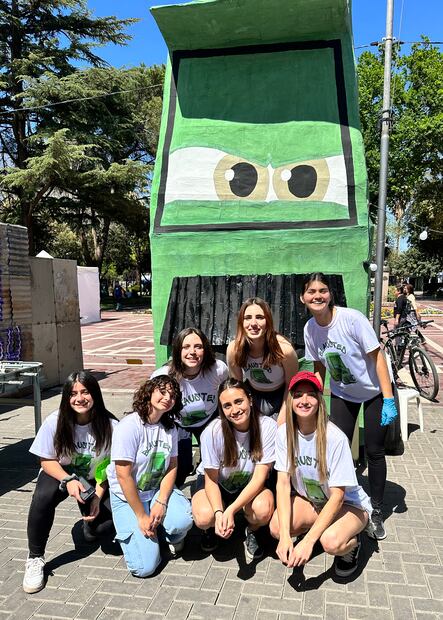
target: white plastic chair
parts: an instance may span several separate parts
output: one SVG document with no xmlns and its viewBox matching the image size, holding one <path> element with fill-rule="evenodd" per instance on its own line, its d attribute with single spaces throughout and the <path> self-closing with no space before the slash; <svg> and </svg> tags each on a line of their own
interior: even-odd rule
<svg viewBox="0 0 443 620">
<path fill-rule="evenodd" d="M 405 388 L 401 389 L 398 389 L 400 424 L 403 441 L 408 440 L 408 410 L 410 402 L 415 402 L 416 409 L 418 413 L 420 430 L 424 433 L 423 411 L 419 393 L 418 391 L 412 388 Z"/>
</svg>

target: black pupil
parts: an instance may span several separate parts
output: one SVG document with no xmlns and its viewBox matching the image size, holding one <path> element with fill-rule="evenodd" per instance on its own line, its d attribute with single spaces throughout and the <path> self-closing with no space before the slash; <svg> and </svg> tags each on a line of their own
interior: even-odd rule
<svg viewBox="0 0 443 620">
<path fill-rule="evenodd" d="M 312 166 L 306 165 L 300 165 L 291 169 L 291 176 L 288 182 L 289 191 L 296 197 L 301 198 L 305 198 L 311 195 L 315 190 L 317 182 L 317 172 Z"/>
<path fill-rule="evenodd" d="M 251 194 L 257 185 L 258 177 L 257 171 L 253 165 L 245 162 L 240 162 L 231 167 L 234 173 L 234 178 L 229 183 L 232 193 L 239 197 L 245 197 Z"/>
</svg>

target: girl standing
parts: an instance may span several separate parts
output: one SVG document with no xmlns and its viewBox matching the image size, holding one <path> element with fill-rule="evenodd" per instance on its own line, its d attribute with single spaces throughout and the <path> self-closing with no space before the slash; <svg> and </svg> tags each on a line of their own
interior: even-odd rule
<svg viewBox="0 0 443 620">
<path fill-rule="evenodd" d="M 218 399 L 221 419 L 214 420 L 204 431 L 201 438 L 202 463 L 199 468 L 195 494 L 193 495 L 192 506 L 195 524 L 203 530 L 201 546 L 204 551 L 211 552 L 218 546 L 217 536 L 226 539 L 230 537 L 234 529 L 234 515 L 243 509 L 248 525 L 246 530 L 245 549 L 246 555 L 251 559 L 259 559 L 263 553 L 255 534 L 259 527 L 267 524 L 272 516 L 274 507 L 273 494 L 265 485 L 274 460 L 274 448 L 276 425 L 275 420 L 259 415 L 253 403 L 251 394 L 245 383 L 232 378 L 225 381 L 220 385 Z"/>
<path fill-rule="evenodd" d="M 192 526 L 190 503 L 178 489 L 174 488 L 177 466 L 177 431 L 174 424 L 174 420 L 181 408 L 180 389 L 175 379 L 165 375 L 161 375 L 144 383 L 134 395 L 133 406 L 134 412 L 124 417 L 116 429 L 112 440 L 111 461 L 108 470 L 113 518 L 117 533 L 116 538 L 120 543 L 128 568 L 135 577 L 146 577 L 153 573 L 161 561 L 159 539 L 165 538 L 174 556 L 183 548 L 186 533 Z"/>
<path fill-rule="evenodd" d="M 106 472 L 110 454 L 112 432 L 118 420 L 105 408 L 99 384 L 93 375 L 87 371 L 77 371 L 70 374 L 64 385 L 59 409 L 48 416 L 39 430 L 29 450 L 40 458 L 41 468 L 29 512 L 27 529 L 29 553 L 22 587 L 26 593 L 38 593 L 45 585 L 44 571 L 45 561 L 45 550 L 58 504 L 70 496 L 76 499 L 84 520 L 84 535 L 87 542 L 93 542 L 97 536 L 113 532 Z M 85 501 L 80 494 L 86 490 L 79 479 L 80 475 L 96 490 L 90 499 Z"/>
<path fill-rule="evenodd" d="M 330 372 L 331 403 L 330 420 L 342 430 L 351 442 L 361 404 L 364 408 L 364 430 L 365 444 L 368 461 L 368 476 L 373 509 L 372 518 L 375 539 L 384 539 L 386 535 L 384 526 L 382 508 L 386 477 L 386 462 L 384 444 L 387 426 L 397 415 L 389 372 L 375 332 L 366 317 L 357 310 L 335 306 L 327 277 L 321 273 L 315 273 L 305 278 L 301 300 L 313 316 L 304 328 L 306 359 L 314 360 L 314 368 L 324 382 L 326 369 Z"/>
<path fill-rule="evenodd" d="M 217 394 L 219 385 L 228 377 L 228 369 L 225 363 L 216 359 L 210 343 L 204 333 L 199 328 L 185 328 L 177 335 L 173 342 L 171 359 L 168 364 L 154 371 L 152 378 L 165 373 L 174 378 L 178 381 L 181 391 L 183 408 L 180 412 L 180 416 L 176 423 L 179 428 L 178 433 L 178 464 L 176 484 L 179 488 L 185 481 L 186 477 L 192 470 L 192 442 L 191 433 L 199 440 L 203 430 L 218 413 L 217 408 Z"/>
<path fill-rule="evenodd" d="M 230 375 L 239 380 L 244 380 L 249 384 L 256 408 L 264 415 L 277 418 L 281 410 L 285 408 L 286 388 L 290 379 L 298 371 L 298 358 L 290 342 L 275 331 L 270 307 L 265 301 L 259 298 L 249 298 L 241 306 L 238 317 L 236 338 L 227 347 L 227 359 Z"/>
<path fill-rule="evenodd" d="M 279 540 L 277 553 L 282 562 L 290 567 L 304 565 L 311 557 L 315 543 L 319 541 L 326 552 L 334 556 L 334 570 L 339 577 L 347 577 L 357 569 L 360 546 L 359 533 L 366 527 L 371 509 L 369 498 L 357 482 L 352 456 L 347 438 L 333 423 L 329 422 L 322 394 L 322 384 L 312 372 L 301 371 L 290 380 L 287 407 L 286 422 L 278 427 L 276 442 L 276 459 L 275 468 L 278 472 L 277 491 L 277 508 L 270 525 L 272 535 Z M 293 545 L 292 536 L 299 536 L 298 544 Z"/>
</svg>

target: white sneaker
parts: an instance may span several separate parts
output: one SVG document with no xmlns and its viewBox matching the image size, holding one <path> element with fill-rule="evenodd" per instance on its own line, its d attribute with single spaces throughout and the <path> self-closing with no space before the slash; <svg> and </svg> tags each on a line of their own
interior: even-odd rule
<svg viewBox="0 0 443 620">
<path fill-rule="evenodd" d="M 183 540 L 180 541 L 175 543 L 170 543 L 169 541 L 168 546 L 169 550 L 172 557 L 177 557 L 183 550 L 185 542 L 184 538 Z"/>
<path fill-rule="evenodd" d="M 28 558 L 26 562 L 25 571 L 23 582 L 23 588 L 24 592 L 32 594 L 38 592 L 44 588 L 45 584 L 44 571 L 45 561 L 44 556 L 33 558 Z"/>
</svg>

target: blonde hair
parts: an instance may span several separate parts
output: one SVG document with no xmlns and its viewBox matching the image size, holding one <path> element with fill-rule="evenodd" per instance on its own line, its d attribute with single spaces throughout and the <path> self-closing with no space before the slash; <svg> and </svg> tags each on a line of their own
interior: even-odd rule
<svg viewBox="0 0 443 620">
<path fill-rule="evenodd" d="M 322 483 L 326 482 L 327 478 L 326 448 L 327 444 L 327 433 L 328 417 L 325 400 L 320 392 L 316 391 L 316 395 L 318 402 L 316 433 L 316 456 L 318 463 L 319 479 Z M 298 429 L 297 416 L 293 410 L 293 395 L 289 391 L 286 403 L 286 425 L 287 447 L 287 462 L 289 466 L 289 474 L 294 475 L 297 466 L 296 459 L 298 455 Z"/>
</svg>

